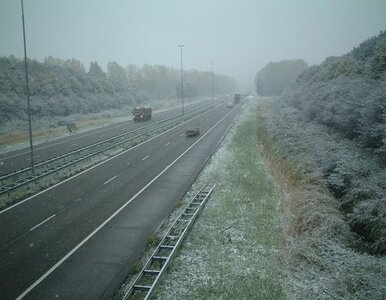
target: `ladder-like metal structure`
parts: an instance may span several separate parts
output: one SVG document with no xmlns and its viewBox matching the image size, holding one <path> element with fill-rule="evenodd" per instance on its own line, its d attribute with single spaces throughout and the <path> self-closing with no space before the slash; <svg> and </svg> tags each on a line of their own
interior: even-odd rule
<svg viewBox="0 0 386 300">
<path fill-rule="evenodd" d="M 143 268 L 140 273 L 123 298 L 124 300 L 133 299 L 149 299 L 153 292 L 160 278 L 170 262 L 176 251 L 182 242 L 186 234 L 203 208 L 206 202 L 210 196 L 215 186 L 208 187 L 206 184 L 193 198 L 191 201 L 173 224 Z"/>
</svg>

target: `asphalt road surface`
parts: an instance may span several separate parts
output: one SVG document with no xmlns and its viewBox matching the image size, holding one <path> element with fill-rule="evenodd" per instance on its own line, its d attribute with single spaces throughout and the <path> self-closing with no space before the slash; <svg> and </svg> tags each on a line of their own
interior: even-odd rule
<svg viewBox="0 0 386 300">
<path fill-rule="evenodd" d="M 159 228 L 191 185 L 227 130 L 241 110 L 241 104 L 231 109 L 221 105 L 175 128 L 171 129 L 72 178 L 1 212 L 0 217 L 0 299 L 55 299 L 109 299 L 126 278 L 130 269 L 144 251 L 147 237 Z M 185 128 L 200 126 L 201 136 L 191 138 L 183 136 Z"/>
<path fill-rule="evenodd" d="M 118 135 L 156 122 L 182 113 L 180 107 L 176 107 L 168 110 L 154 113 L 151 120 L 144 122 L 134 122 L 131 115 L 128 112 L 128 118 L 127 122 L 119 123 L 80 133 L 74 133 L 62 138 L 56 139 L 52 141 L 42 143 L 34 146 L 34 158 L 35 164 L 58 156 L 105 139 L 107 139 Z M 24 148 L 19 150 L 11 151 L 6 153 L 0 154 L 0 176 L 8 174 L 30 166 L 30 155 L 29 148 Z M 201 106 L 208 103 L 207 101 L 203 102 L 194 102 L 187 105 L 185 111 L 188 112 Z"/>
</svg>

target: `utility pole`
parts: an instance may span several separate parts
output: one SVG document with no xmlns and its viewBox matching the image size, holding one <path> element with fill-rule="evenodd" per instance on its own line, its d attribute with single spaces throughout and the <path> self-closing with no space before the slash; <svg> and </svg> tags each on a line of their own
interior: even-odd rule
<svg viewBox="0 0 386 300">
<path fill-rule="evenodd" d="M 27 110 L 28 118 L 29 132 L 30 152 L 30 159 L 31 165 L 32 175 L 35 175 L 34 158 L 33 150 L 32 129 L 31 117 L 30 102 L 30 93 L 29 86 L 28 71 L 27 58 L 26 43 L 25 32 L 24 11 L 23 0 L 21 0 L 22 14 L 23 33 L 24 49 L 25 74 L 26 80 L 26 84 L 27 104 Z"/>
<path fill-rule="evenodd" d="M 211 61 L 212 69 L 212 93 L 213 105 L 215 102 L 215 98 L 214 94 L 215 96 L 214 89 L 214 61 Z"/>
<path fill-rule="evenodd" d="M 178 45 L 179 48 L 180 46 L 181 58 L 181 92 L 182 108 L 182 115 L 184 115 L 184 98 L 183 81 L 183 63 L 182 48 L 185 46 L 183 45 Z"/>
</svg>

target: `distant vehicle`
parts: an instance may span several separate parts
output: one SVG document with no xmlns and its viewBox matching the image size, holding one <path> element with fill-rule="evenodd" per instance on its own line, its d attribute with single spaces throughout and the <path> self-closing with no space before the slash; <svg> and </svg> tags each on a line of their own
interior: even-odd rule
<svg viewBox="0 0 386 300">
<path fill-rule="evenodd" d="M 233 104 L 230 100 L 228 103 L 227 101 L 227 108 L 233 108 Z"/>
<path fill-rule="evenodd" d="M 150 107 L 135 107 L 133 110 L 133 118 L 135 122 L 140 122 L 148 120 L 150 120 L 152 115 L 152 108 Z"/>
<path fill-rule="evenodd" d="M 189 137 L 198 136 L 200 135 L 200 129 L 197 127 L 193 128 L 192 128 L 185 130 L 185 136 Z"/>
<path fill-rule="evenodd" d="M 75 122 L 70 122 L 66 124 L 67 128 L 67 130 L 71 133 L 73 132 L 71 131 L 76 131 L 78 129 Z"/>
<path fill-rule="evenodd" d="M 240 103 L 241 97 L 241 95 L 239 94 L 235 94 L 234 97 L 234 102 L 235 104 Z"/>
</svg>

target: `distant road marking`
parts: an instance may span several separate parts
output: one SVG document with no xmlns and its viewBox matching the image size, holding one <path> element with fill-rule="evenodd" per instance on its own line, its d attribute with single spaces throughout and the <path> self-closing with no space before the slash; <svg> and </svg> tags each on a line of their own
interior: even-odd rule
<svg viewBox="0 0 386 300">
<path fill-rule="evenodd" d="M 56 214 L 53 214 L 53 215 L 43 221 L 30 229 L 29 230 L 29 231 L 33 231 L 34 230 L 40 226 L 47 222 L 56 216 Z"/>
<path fill-rule="evenodd" d="M 150 155 L 145 156 L 143 159 L 142 157 L 142 161 L 143 161 L 150 157 Z"/>
<path fill-rule="evenodd" d="M 184 133 L 183 133 L 179 136 L 184 136 L 186 134 Z"/>
<path fill-rule="evenodd" d="M 77 143 L 73 144 L 69 146 L 77 146 L 79 144 Z"/>
<path fill-rule="evenodd" d="M 165 147 L 169 145 L 171 143 L 169 142 L 164 145 Z"/>
<path fill-rule="evenodd" d="M 113 180 L 118 177 L 118 176 L 119 175 L 115 176 L 103 183 L 104 185 L 107 184 Z"/>
<path fill-rule="evenodd" d="M 233 111 L 231 110 L 214 125 L 194 143 L 188 148 L 179 156 L 171 163 L 167 166 L 156 176 L 150 181 L 140 190 L 131 198 L 102 223 L 76 246 L 54 265 L 47 271 L 37 280 L 15 299 L 18 300 L 23 298 L 53 272 L 74 253 L 84 244 L 90 239 L 99 231 L 118 214 L 144 191 L 153 183 L 160 177 L 178 161 L 190 150 L 198 143 L 207 135 Z"/>
</svg>

